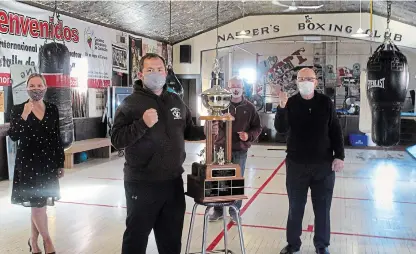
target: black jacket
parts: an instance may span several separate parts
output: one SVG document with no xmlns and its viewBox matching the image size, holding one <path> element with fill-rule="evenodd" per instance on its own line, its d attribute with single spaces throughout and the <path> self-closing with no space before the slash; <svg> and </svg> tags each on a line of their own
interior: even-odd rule
<svg viewBox="0 0 416 254">
<path fill-rule="evenodd" d="M 185 148 L 185 140 L 201 140 L 205 139 L 203 127 L 195 126 L 192 120 L 189 109 L 177 95 L 164 90 L 162 94 L 158 96 L 143 87 L 140 81 L 134 84 L 134 90 L 133 94 L 127 97 L 118 108 L 116 112 L 111 138 L 112 143 L 117 149 L 125 148 L 125 154 L 124 181 L 161 181 L 174 179 L 181 176 L 184 171 L 182 165 L 186 157 Z M 144 112 L 151 108 L 156 109 L 158 116 L 158 121 L 153 127 L 148 128 L 142 118 Z"/>
<path fill-rule="evenodd" d="M 332 161 L 335 157 L 342 160 L 345 158 L 344 149 L 344 140 L 342 130 L 338 119 L 336 113 L 334 105 L 329 97 L 315 91 L 314 97 L 310 100 L 303 99 L 299 93 L 289 98 L 285 108 L 278 108 L 275 118 L 274 124 L 278 133 L 287 133 L 287 157 L 299 163 L 319 163 L 325 161 Z"/>
<path fill-rule="evenodd" d="M 254 105 L 244 97 L 243 100 L 236 106 L 232 103 L 230 104 L 229 109 L 230 114 L 236 119 L 232 123 L 232 151 L 247 151 L 251 146 L 252 142 L 254 142 L 262 132 L 262 127 L 259 115 Z M 219 129 L 219 134 L 215 142 L 216 146 L 222 146 L 225 150 L 226 133 L 226 127 L 225 122 L 220 122 Z M 242 141 L 239 137 L 238 133 L 243 131 L 248 133 L 248 141 Z M 227 109 L 224 113 L 228 113 Z"/>
</svg>

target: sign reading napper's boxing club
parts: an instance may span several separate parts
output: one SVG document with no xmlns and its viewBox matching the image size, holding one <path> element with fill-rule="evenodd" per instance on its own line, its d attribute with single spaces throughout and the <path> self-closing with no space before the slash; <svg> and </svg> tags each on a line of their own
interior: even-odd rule
<svg viewBox="0 0 416 254">
<path fill-rule="evenodd" d="M 357 31 L 357 24 L 353 25 L 349 23 L 351 19 L 347 18 L 338 20 L 337 18 L 332 18 L 332 20 L 324 19 L 320 18 L 318 21 L 314 21 L 311 15 L 301 16 L 304 22 L 300 22 L 296 21 L 297 17 L 289 15 L 287 17 L 281 20 L 282 24 L 264 24 L 255 28 L 245 29 L 245 33 L 253 38 L 249 40 L 255 40 L 272 38 L 303 34 L 308 34 L 342 36 L 348 37 Z M 229 42 L 238 40 L 237 36 L 241 29 L 236 29 L 232 26 L 235 31 L 223 33 L 217 36 L 217 42 Z M 402 42 L 403 35 L 399 33 L 392 33 L 388 36 L 395 42 Z M 380 38 L 384 37 L 383 31 L 375 29 L 372 34 L 376 38 Z M 366 29 L 365 33 L 370 34 L 370 29 Z M 279 23 L 278 19 L 274 22 Z M 350 23 L 356 23 L 355 21 Z"/>
</svg>

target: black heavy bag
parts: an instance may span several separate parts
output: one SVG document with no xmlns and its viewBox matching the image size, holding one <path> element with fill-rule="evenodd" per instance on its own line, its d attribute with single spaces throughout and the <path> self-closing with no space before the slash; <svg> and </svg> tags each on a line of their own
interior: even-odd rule
<svg viewBox="0 0 416 254">
<path fill-rule="evenodd" d="M 168 72 L 166 78 L 167 89 L 170 93 L 171 92 L 178 94 L 183 100 L 183 88 L 180 82 L 174 73 L 172 67 L 169 66 L 168 68 Z"/>
<path fill-rule="evenodd" d="M 395 45 L 390 42 L 381 44 L 369 59 L 367 65 L 367 96 L 372 114 L 372 139 L 375 144 L 379 146 L 390 146 L 397 145 L 400 140 L 400 135 L 401 109 L 407 93 L 409 79 L 408 64 L 406 58 Z"/>
<path fill-rule="evenodd" d="M 71 65 L 70 64 L 70 54 L 68 48 L 62 44 L 53 42 L 43 45 L 39 52 L 39 65 L 40 73 L 45 77 L 48 88 L 45 96 L 45 100 L 57 106 L 59 110 L 60 124 L 60 133 L 64 148 L 67 149 L 71 146 L 74 140 L 74 127 L 72 113 L 70 78 Z"/>
</svg>

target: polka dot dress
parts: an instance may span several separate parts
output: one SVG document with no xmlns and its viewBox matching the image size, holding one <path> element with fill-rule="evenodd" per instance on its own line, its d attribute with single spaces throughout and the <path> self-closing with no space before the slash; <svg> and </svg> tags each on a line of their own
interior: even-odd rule
<svg viewBox="0 0 416 254">
<path fill-rule="evenodd" d="M 53 206 L 55 201 L 60 199 L 60 191 L 58 175 L 60 168 L 63 168 L 64 162 L 64 150 L 61 141 L 59 127 L 59 114 L 58 109 L 55 105 L 45 102 L 46 108 L 44 117 L 41 121 L 32 112 L 28 117 L 26 121 L 21 118 L 25 103 L 13 107 L 11 114 L 10 128 L 8 134 L 13 141 L 19 141 L 18 146 L 15 165 L 11 203 L 18 204 L 28 207 L 43 207 L 47 205 Z"/>
</svg>

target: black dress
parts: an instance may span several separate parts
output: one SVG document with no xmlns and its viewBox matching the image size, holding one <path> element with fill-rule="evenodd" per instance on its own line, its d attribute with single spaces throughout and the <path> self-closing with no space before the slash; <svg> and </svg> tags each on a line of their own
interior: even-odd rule
<svg viewBox="0 0 416 254">
<path fill-rule="evenodd" d="M 59 124 L 59 113 L 58 109 L 55 105 L 45 102 L 46 108 L 44 118 L 40 121 L 32 112 L 28 117 L 26 121 L 22 119 L 21 115 L 23 111 L 25 103 L 13 107 L 11 114 L 10 128 L 8 134 L 13 141 L 19 141 L 18 146 L 15 165 L 12 194 L 11 199 L 12 204 L 19 204 L 28 207 L 43 207 L 47 205 L 53 206 L 55 201 L 60 199 L 60 191 L 58 175 L 59 169 L 64 167 L 64 151 L 60 137 Z"/>
</svg>

